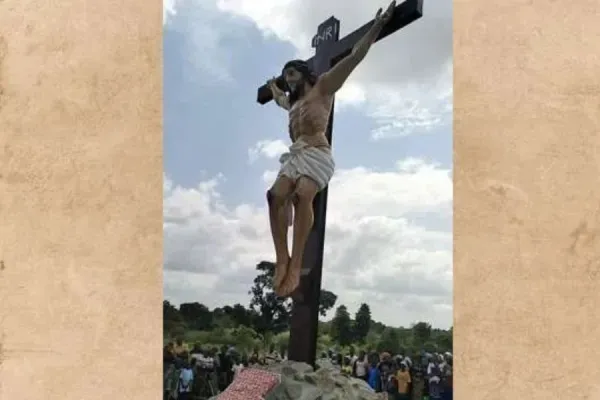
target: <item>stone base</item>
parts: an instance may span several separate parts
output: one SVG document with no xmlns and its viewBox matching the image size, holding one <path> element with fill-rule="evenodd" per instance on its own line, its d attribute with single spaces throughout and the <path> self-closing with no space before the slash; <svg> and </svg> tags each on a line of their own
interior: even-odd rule
<svg viewBox="0 0 600 400">
<path fill-rule="evenodd" d="M 281 375 L 281 382 L 264 397 L 265 400 L 378 400 L 382 397 L 373 391 L 365 381 L 352 378 L 343 374 L 327 360 L 320 360 L 316 362 L 319 367 L 317 371 L 307 364 L 287 361 L 259 368 Z M 217 400 L 218 396 L 210 400 Z"/>
</svg>

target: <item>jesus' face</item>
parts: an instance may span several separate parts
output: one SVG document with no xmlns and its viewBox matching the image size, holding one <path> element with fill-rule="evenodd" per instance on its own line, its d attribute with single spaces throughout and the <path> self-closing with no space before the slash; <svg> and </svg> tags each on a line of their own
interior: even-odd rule
<svg viewBox="0 0 600 400">
<path fill-rule="evenodd" d="M 304 78 L 302 73 L 293 67 L 289 67 L 284 70 L 283 76 L 291 92 L 294 92 L 303 85 Z"/>
</svg>

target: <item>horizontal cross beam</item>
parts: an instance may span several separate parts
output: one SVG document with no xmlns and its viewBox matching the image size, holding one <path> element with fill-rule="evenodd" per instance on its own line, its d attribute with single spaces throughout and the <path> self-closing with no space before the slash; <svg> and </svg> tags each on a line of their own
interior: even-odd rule
<svg viewBox="0 0 600 400">
<path fill-rule="evenodd" d="M 393 14 L 390 20 L 383 28 L 376 40 L 376 42 L 403 28 L 418 19 L 423 15 L 423 0 L 407 0 L 395 7 Z M 374 23 L 374 19 L 338 41 L 327 45 L 327 51 L 330 55 L 332 63 L 334 63 L 349 55 L 355 45 L 368 31 Z M 273 99 L 272 93 L 267 84 L 265 84 L 258 89 L 257 102 L 263 105 L 267 103 Z M 276 81 L 277 86 L 281 88 L 285 87 L 283 77 L 279 76 Z M 307 62 L 311 67 L 314 61 L 314 55 Z"/>
</svg>

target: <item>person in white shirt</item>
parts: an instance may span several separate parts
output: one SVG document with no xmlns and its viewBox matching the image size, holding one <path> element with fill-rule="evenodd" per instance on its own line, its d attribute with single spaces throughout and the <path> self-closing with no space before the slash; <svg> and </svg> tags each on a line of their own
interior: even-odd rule
<svg viewBox="0 0 600 400">
<path fill-rule="evenodd" d="M 232 370 L 234 374 L 234 375 L 233 379 L 235 380 L 239 375 L 242 370 L 244 369 L 244 365 L 240 362 L 238 361 L 233 365 Z"/>
<path fill-rule="evenodd" d="M 205 356 L 204 354 L 198 353 L 199 354 L 194 354 L 191 356 L 197 360 L 197 365 L 202 369 L 209 370 L 213 370 L 214 368 L 214 360 L 213 358 L 209 356 Z"/>
<path fill-rule="evenodd" d="M 355 376 L 360 379 L 367 381 L 367 372 L 368 362 L 366 354 L 364 351 L 360 351 L 359 355 L 353 364 L 353 371 Z"/>
<path fill-rule="evenodd" d="M 181 371 L 179 379 L 178 390 L 177 389 L 178 395 L 178 400 L 188 400 L 191 398 L 192 386 L 194 378 L 194 373 L 189 363 L 185 363 Z"/>
</svg>

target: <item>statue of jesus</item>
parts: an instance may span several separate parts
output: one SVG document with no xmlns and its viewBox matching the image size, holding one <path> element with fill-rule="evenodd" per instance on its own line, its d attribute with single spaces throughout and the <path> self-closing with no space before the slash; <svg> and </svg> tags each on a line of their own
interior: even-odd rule
<svg viewBox="0 0 600 400">
<path fill-rule="evenodd" d="M 289 133 L 292 143 L 288 152 L 280 157 L 281 166 L 277 179 L 267 193 L 270 223 L 276 254 L 276 263 L 273 285 L 276 294 L 282 297 L 290 296 L 299 285 L 301 274 L 304 248 L 314 220 L 312 203 L 316 194 L 327 186 L 334 173 L 335 165 L 330 146 L 326 137 L 326 131 L 332 107 L 334 94 L 339 90 L 352 72 L 365 57 L 383 27 L 391 18 L 396 2 L 392 1 L 385 12 L 381 9 L 377 11 L 373 26 L 354 46 L 352 52 L 324 74 L 316 76 L 304 61 L 296 60 L 286 63 L 282 72 L 285 83 L 285 91 L 276 86 L 276 78 L 269 80 L 269 86 L 276 104 L 289 111 Z M 292 225 L 292 203 L 294 207 L 292 252 L 290 257 L 287 240 L 288 226 Z"/>
</svg>

